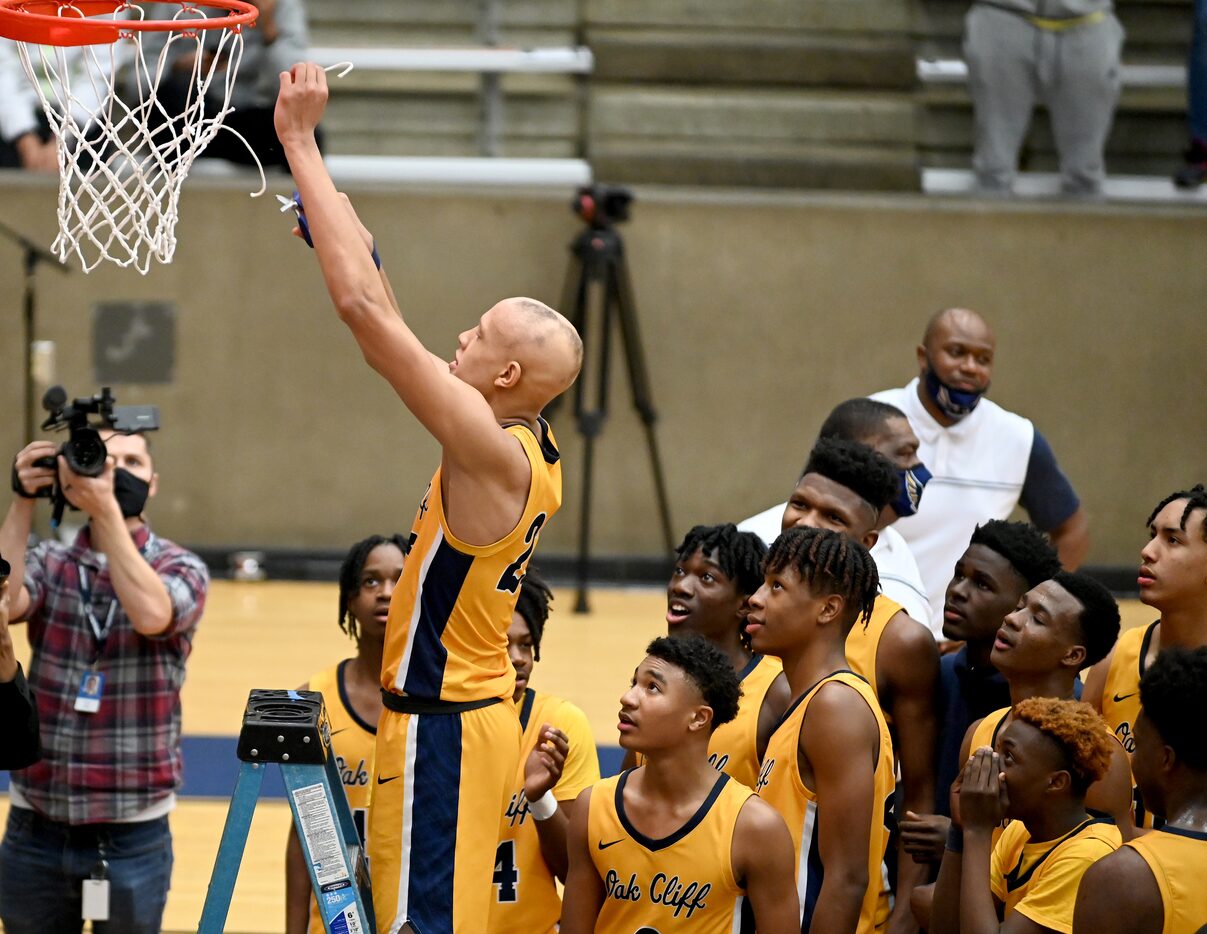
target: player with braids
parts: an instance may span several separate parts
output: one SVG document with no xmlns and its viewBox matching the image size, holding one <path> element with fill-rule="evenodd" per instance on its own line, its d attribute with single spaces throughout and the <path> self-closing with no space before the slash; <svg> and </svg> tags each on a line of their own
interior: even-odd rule
<svg viewBox="0 0 1207 934">
<path fill-rule="evenodd" d="M 900 809 L 922 814 L 932 808 L 935 794 L 936 695 L 939 672 L 938 646 L 928 628 L 908 615 L 898 603 L 881 593 L 866 624 L 851 627 L 846 646 L 848 667 L 870 684 L 890 727 L 901 774 Z M 898 485 L 892 463 L 866 445 L 838 439 L 821 439 L 815 446 L 783 514 L 783 527 L 815 527 L 837 531 L 870 550 L 878 540 L 877 526 Z M 891 849 L 897 865 L 888 868 L 886 877 L 897 896 L 892 919 L 894 930 L 913 926 L 909 908 L 912 890 L 926 880 L 926 867 L 911 860 L 899 843 Z M 888 913 L 888 891 L 882 899 L 882 911 Z"/>
<path fill-rule="evenodd" d="M 1147 523 L 1150 539 L 1142 550 L 1138 579 L 1141 602 L 1159 611 L 1159 619 L 1144 627 L 1138 627 L 1123 634 L 1111 654 L 1093 668 L 1086 682 L 1085 699 L 1099 709 L 1129 754 L 1134 753 L 1136 743 L 1133 732 L 1142 707 L 1140 685 L 1144 674 L 1164 649 L 1175 646 L 1190 649 L 1207 645 L 1207 488 L 1200 484 L 1189 489 L 1176 491 L 1162 499 L 1150 515 Z M 1135 793 L 1134 820 L 1137 827 L 1153 828 L 1154 817 L 1137 789 Z"/>
<path fill-rule="evenodd" d="M 332 746 L 344 787 L 363 845 L 371 792 L 377 725 L 383 709 L 380 691 L 380 678 L 386 625 L 391 598 L 401 573 L 407 544 L 405 536 L 395 534 L 390 536 L 372 535 L 354 544 L 346 554 L 339 571 L 338 624 L 357 646 L 356 655 L 313 675 L 300 689 L 322 692 L 332 728 Z M 312 895 L 309 873 L 294 829 L 291 824 L 286 851 L 286 934 L 321 934 L 325 927 Z"/>
<path fill-rule="evenodd" d="M 938 879 L 929 931 L 933 934 L 982 934 L 989 932 L 1071 932 L 1078 886 L 1090 866 L 1122 845 L 1119 829 L 1110 818 L 1086 811 L 1086 791 L 1105 776 L 1112 765 L 1112 740 L 1100 716 L 1087 703 L 1035 696 L 1016 705 L 1012 720 L 999 737 L 997 751 L 983 746 L 967 762 L 959 788 L 959 816 L 962 828 L 953 826 Z M 994 845 L 994 832 L 1004 818 L 1011 820 Z"/>
<path fill-rule="evenodd" d="M 751 651 L 744 627 L 746 600 L 763 582 L 762 563 L 768 549 L 756 534 L 740 531 L 732 524 L 692 527 L 676 551 L 675 562 L 667 589 L 666 621 L 669 637 L 695 633 L 711 642 L 728 657 L 744 691 L 737 717 L 715 728 L 709 742 L 709 759 L 715 767 L 753 789 L 768 739 L 787 707 L 790 694 L 778 660 Z M 626 754 L 625 767 L 641 764 L 640 756 L 632 751 Z"/>
<path fill-rule="evenodd" d="M 801 907 L 800 931 L 855 931 L 866 934 L 876 929 L 880 906 L 882 864 L 889 841 L 888 821 L 894 792 L 893 749 L 886 721 L 870 684 L 848 668 L 846 646 L 851 628 L 862 628 L 873 614 L 878 590 L 877 570 L 866 548 L 849 536 L 823 528 L 789 528 L 773 543 L 766 561 L 764 583 L 749 601 L 748 629 L 754 650 L 780 658 L 794 699 L 768 744 L 757 785 L 760 795 L 784 817 L 795 844 L 797 892 Z"/>
<path fill-rule="evenodd" d="M 583 710 L 561 698 L 536 691 L 530 686 L 534 664 L 540 660 L 540 648 L 554 595 L 531 567 L 523 579 L 508 635 L 508 652 L 517 677 L 513 698 L 519 712 L 522 734 L 520 765 L 502 812 L 492 883 L 494 895 L 487 929 L 493 934 L 527 934 L 555 930 L 562 905 L 556 882 L 565 882 L 567 873 L 567 830 L 578 794 L 601 778 L 593 732 Z"/>
<path fill-rule="evenodd" d="M 1207 919 L 1207 762 L 1207 646 L 1191 650 L 1172 646 L 1161 653 L 1140 682 L 1142 706 L 1134 731 L 1133 771 L 1145 802 L 1164 823 L 1159 828 L 1130 841 L 1089 869 L 1080 887 L 1074 918 L 1074 931 L 1097 934 L 1194 934 Z"/>
</svg>

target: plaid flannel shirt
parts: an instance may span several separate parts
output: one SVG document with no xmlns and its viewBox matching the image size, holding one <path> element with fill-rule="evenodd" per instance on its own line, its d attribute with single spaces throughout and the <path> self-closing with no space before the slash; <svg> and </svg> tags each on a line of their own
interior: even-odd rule
<svg viewBox="0 0 1207 934">
<path fill-rule="evenodd" d="M 102 647 L 85 612 L 84 594 L 89 592 L 93 617 L 103 627 L 116 597 L 108 572 L 106 556 L 92 550 L 87 526 L 70 546 L 54 541 L 42 541 L 27 554 L 25 584 L 32 600 L 27 615 L 32 657 L 28 680 L 36 696 L 41 723 L 42 761 L 11 776 L 14 785 L 31 806 L 48 818 L 74 825 L 122 820 L 142 812 L 178 789 L 182 778 L 180 692 L 196 626 L 202 613 L 209 580 L 206 566 L 195 554 L 156 536 L 145 525 L 134 533 L 135 544 L 168 590 L 173 612 L 172 624 L 155 638 L 137 634 L 119 604 L 112 612 L 112 623 Z M 98 712 L 82 713 L 74 709 L 82 678 L 93 666 L 106 676 Z M 86 588 L 81 588 L 81 566 L 86 570 Z"/>
</svg>

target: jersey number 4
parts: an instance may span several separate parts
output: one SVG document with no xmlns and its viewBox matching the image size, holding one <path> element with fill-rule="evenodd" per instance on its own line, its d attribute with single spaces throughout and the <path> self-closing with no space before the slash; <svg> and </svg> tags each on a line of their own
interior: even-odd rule
<svg viewBox="0 0 1207 934">
<path fill-rule="evenodd" d="M 541 512 L 533 520 L 524 537 L 525 549 L 503 572 L 497 585 L 497 590 L 513 594 L 517 593 L 521 584 L 524 569 L 536 546 L 537 537 L 548 516 L 545 512 Z"/>
<path fill-rule="evenodd" d="M 502 903 L 514 903 L 518 901 L 518 889 L 519 873 L 515 863 L 515 840 L 505 840 L 500 842 L 496 851 L 496 859 L 492 881 L 497 889 L 497 902 Z"/>
</svg>

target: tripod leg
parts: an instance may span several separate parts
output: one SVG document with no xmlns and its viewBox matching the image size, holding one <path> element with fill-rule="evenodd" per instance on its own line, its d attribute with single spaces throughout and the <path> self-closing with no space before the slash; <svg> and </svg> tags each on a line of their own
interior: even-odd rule
<svg viewBox="0 0 1207 934">
<path fill-rule="evenodd" d="M 611 286 L 615 292 L 617 309 L 634 407 L 640 416 L 645 428 L 647 445 L 652 467 L 664 540 L 667 552 L 674 548 L 674 542 L 666 484 L 654 427 L 657 419 L 652 397 L 644 352 L 640 336 L 632 285 L 622 245 L 619 240 L 609 269 Z"/>
</svg>

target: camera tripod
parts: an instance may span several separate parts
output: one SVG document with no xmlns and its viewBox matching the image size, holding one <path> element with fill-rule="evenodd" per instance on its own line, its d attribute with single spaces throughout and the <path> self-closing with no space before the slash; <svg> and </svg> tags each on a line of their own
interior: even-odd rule
<svg viewBox="0 0 1207 934">
<path fill-rule="evenodd" d="M 626 219 L 630 194 L 623 189 L 605 190 L 601 198 L 593 188 L 580 191 L 574 209 L 589 225 L 573 240 L 562 305 L 584 342 L 584 364 L 574 393 L 574 409 L 578 431 L 583 440 L 583 470 L 577 566 L 576 614 L 588 612 L 587 590 L 590 567 L 590 533 L 595 440 L 601 433 L 608 415 L 613 328 L 618 325 L 626 362 L 632 403 L 644 426 L 666 551 L 673 549 L 672 528 L 665 482 L 654 428 L 656 417 L 623 242 L 613 222 Z M 598 322 L 592 320 L 592 305 L 598 305 Z M 591 341 L 593 322 L 598 343 Z M 598 301 L 592 302 L 592 292 L 599 293 Z"/>
</svg>

